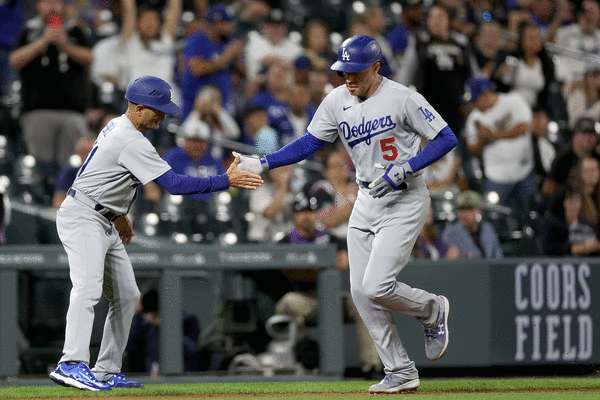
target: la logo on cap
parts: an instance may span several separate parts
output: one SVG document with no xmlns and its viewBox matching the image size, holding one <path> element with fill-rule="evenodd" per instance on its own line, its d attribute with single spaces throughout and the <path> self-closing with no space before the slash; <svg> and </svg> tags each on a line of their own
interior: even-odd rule
<svg viewBox="0 0 600 400">
<path fill-rule="evenodd" d="M 343 48 L 342 55 L 342 60 L 349 61 L 350 59 L 350 57 L 345 48 Z"/>
</svg>

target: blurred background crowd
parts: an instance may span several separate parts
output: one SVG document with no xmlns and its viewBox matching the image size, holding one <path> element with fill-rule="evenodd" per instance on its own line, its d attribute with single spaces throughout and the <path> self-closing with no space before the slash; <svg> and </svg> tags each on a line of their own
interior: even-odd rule
<svg viewBox="0 0 600 400">
<path fill-rule="evenodd" d="M 513 256 L 586 256 L 600 254 L 600 9 L 599 0 L 271 0 L 0 0 L 0 188 L 3 192 L 2 225 L 6 229 L 9 200 L 37 207 L 59 207 L 102 126 L 125 111 L 124 91 L 131 80 L 142 75 L 160 76 L 172 85 L 175 102 L 181 105 L 181 115 L 172 115 L 147 137 L 176 172 L 199 177 L 223 173 L 235 151 L 251 154 L 268 154 L 302 135 L 323 97 L 344 81 L 329 69 L 344 38 L 363 33 L 378 39 L 384 58 L 381 74 L 420 91 L 441 114 L 459 138 L 459 146 L 425 171 L 433 199 L 429 218 L 414 248 L 414 259 L 499 258 Z M 130 216 L 138 237 L 153 237 L 180 243 L 234 244 L 239 243 L 337 243 L 339 250 L 337 268 L 346 268 L 345 238 L 348 218 L 358 190 L 351 161 L 338 140 L 303 163 L 266 172 L 265 185 L 255 191 L 236 190 L 192 196 L 172 196 L 153 183 L 144 186 Z M 305 292 L 314 285 L 314 277 L 285 276 L 274 297 L 284 300 L 286 291 Z M 520 115 L 503 114 L 502 104 L 518 104 Z M 295 314 L 301 323 L 311 316 Z M 3 230 L 0 242 L 10 243 Z"/>
</svg>

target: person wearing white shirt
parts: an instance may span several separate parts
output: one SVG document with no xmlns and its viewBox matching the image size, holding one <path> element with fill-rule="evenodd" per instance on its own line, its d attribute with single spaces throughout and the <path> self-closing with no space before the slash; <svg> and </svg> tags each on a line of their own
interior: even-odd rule
<svg viewBox="0 0 600 400">
<path fill-rule="evenodd" d="M 580 6 L 577 15 L 577 22 L 558 28 L 555 41 L 555 44 L 567 50 L 571 49 L 586 53 L 600 55 L 600 30 L 598 26 L 600 22 L 600 6 L 597 0 L 584 0 Z M 568 85 L 580 79 L 582 79 L 586 68 L 586 62 L 585 58 L 579 58 L 558 52 L 556 55 L 556 74 L 558 79 Z"/>
<path fill-rule="evenodd" d="M 261 25 L 261 32 L 249 32 L 248 39 L 245 49 L 245 61 L 248 79 L 254 78 L 264 66 L 269 65 L 275 62 L 282 62 L 291 64 L 297 57 L 304 53 L 302 46 L 291 39 L 288 34 L 288 29 L 283 16 L 283 12 L 278 9 L 274 9 L 269 16 Z"/>
<path fill-rule="evenodd" d="M 182 0 L 168 0 L 164 13 L 164 22 L 161 22 L 161 17 L 158 10 L 144 6 L 137 8 L 135 0 L 122 0 L 122 14 L 123 24 L 121 36 L 124 48 L 124 52 L 128 61 L 127 69 L 128 77 L 124 81 L 129 81 L 138 77 L 147 75 L 159 77 L 169 83 L 174 90 L 173 94 L 175 101 L 179 103 L 180 94 L 175 83 L 175 36 L 182 10 Z"/>
<path fill-rule="evenodd" d="M 538 191 L 534 168 L 535 164 L 531 134 L 532 110 L 519 94 L 497 93 L 493 84 L 487 78 L 469 78 L 465 84 L 466 91 L 465 98 L 471 102 L 474 108 L 467 118 L 465 130 L 468 150 L 475 156 L 481 156 L 485 175 L 484 192 L 497 192 L 500 204 L 514 206 L 516 210 L 525 214 L 530 207 L 531 198 Z"/>
</svg>

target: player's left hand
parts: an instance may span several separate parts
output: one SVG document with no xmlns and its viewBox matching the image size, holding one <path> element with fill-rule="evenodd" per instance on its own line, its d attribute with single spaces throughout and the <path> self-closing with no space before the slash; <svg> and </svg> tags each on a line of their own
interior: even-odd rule
<svg viewBox="0 0 600 400">
<path fill-rule="evenodd" d="M 369 193 L 373 198 L 379 198 L 392 191 L 400 190 L 400 184 L 405 181 L 406 178 L 413 173 L 412 169 L 409 163 L 406 160 L 399 165 L 391 164 L 386 168 L 384 174 L 369 185 L 370 190 Z"/>
<path fill-rule="evenodd" d="M 115 228 L 119 234 L 120 239 L 121 239 L 123 244 L 130 244 L 133 236 L 134 236 L 132 225 L 126 214 L 116 218 L 113 222 Z"/>
</svg>

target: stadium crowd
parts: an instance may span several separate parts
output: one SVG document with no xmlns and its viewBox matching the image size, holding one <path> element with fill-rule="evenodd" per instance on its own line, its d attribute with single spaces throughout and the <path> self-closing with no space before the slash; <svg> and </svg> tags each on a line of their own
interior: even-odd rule
<svg viewBox="0 0 600 400">
<path fill-rule="evenodd" d="M 380 73 L 422 93 L 442 115 L 459 138 L 459 147 L 425 171 L 433 197 L 432 223 L 414 257 L 473 257 L 523 254 L 514 243 L 528 237 L 535 246 L 525 246 L 536 255 L 597 254 L 600 223 L 600 146 L 598 141 L 600 112 L 600 7 L 597 0 L 434 0 L 287 2 L 275 0 L 123 0 L 117 1 L 13 0 L 0 3 L 0 73 L 3 97 L 0 129 L 10 166 L 2 166 L 11 180 L 10 194 L 36 204 L 59 206 L 96 134 L 111 119 L 125 110 L 124 91 L 131 80 L 142 75 L 158 76 L 170 83 L 181 111 L 146 136 L 176 172 L 202 177 L 222 172 L 232 159 L 231 150 L 254 154 L 269 153 L 305 133 L 307 125 L 323 97 L 343 80 L 329 69 L 342 39 L 363 33 L 378 39 L 385 59 Z M 268 172 L 265 186 L 252 193 L 234 190 L 214 195 L 172 196 L 151 183 L 142 189 L 143 198 L 131 214 L 139 233 L 201 243 L 271 242 L 281 240 L 293 226 L 292 200 L 300 191 L 318 200 L 318 223 L 331 234 L 342 239 L 356 191 L 351 162 L 337 142 L 302 165 Z M 445 239 L 454 236 L 442 230 L 457 228 L 470 206 L 476 223 L 465 234 L 473 251 L 459 251 Z M 483 249 L 490 231 L 501 245 L 496 251 Z M 433 235 L 444 251 L 433 251 Z"/>
</svg>

